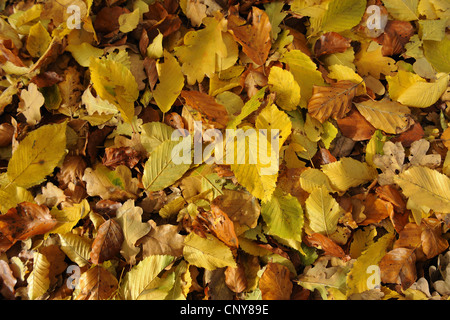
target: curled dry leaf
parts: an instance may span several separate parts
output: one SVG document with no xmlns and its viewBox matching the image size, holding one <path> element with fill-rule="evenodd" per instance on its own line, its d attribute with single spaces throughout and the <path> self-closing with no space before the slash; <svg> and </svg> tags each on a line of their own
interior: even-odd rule
<svg viewBox="0 0 450 320">
<path fill-rule="evenodd" d="M 17 207 L 9 209 L 6 213 L 0 216 L 0 236 L 5 238 L 9 241 L 11 245 L 17 241 L 24 240 L 36 235 L 44 234 L 50 231 L 56 226 L 57 222 L 51 215 L 49 209 L 45 206 L 40 206 L 36 204 L 27 202 L 19 203 Z"/>
<path fill-rule="evenodd" d="M 405 291 L 408 287 L 415 282 L 417 276 L 415 263 L 416 261 L 416 256 L 413 249 L 401 248 L 397 248 L 388 252 L 381 260 L 379 264 L 380 269 L 381 273 L 381 282 L 386 283 L 393 283 L 400 284 Z"/>
</svg>

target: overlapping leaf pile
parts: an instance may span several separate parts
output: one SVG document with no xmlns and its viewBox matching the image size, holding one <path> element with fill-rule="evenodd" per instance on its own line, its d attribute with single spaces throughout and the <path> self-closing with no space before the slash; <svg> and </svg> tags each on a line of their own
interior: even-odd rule
<svg viewBox="0 0 450 320">
<path fill-rule="evenodd" d="M 88 0 L 2 1 L 0 24 L 1 95 L 0 155 L 3 169 L 0 178 L 0 293 L 7 299 L 448 299 L 450 279 L 447 275 L 450 216 L 450 89 L 450 3 L 446 0 L 305 0 L 279 1 L 163 0 Z M 200 120 L 205 129 L 240 129 L 248 135 L 248 144 L 230 156 L 231 162 L 217 163 L 206 157 L 191 163 L 174 161 L 173 150 L 181 145 L 170 138 L 176 128 L 194 132 Z M 262 145 L 281 154 L 274 173 L 264 160 L 249 162 L 249 154 Z M 252 136 L 252 129 L 279 129 L 278 151 L 270 138 Z M 203 135 L 204 155 L 217 156 L 222 152 Z M 194 150 L 194 145 L 183 144 L 184 151 Z"/>
</svg>

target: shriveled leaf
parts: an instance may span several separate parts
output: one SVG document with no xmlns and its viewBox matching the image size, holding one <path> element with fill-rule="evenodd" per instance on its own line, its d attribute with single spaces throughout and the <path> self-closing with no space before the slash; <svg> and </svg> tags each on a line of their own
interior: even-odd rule
<svg viewBox="0 0 450 320">
<path fill-rule="evenodd" d="M 9 209 L 6 213 L 0 216 L 0 233 L 12 243 L 13 243 L 19 240 L 25 240 L 36 235 L 45 234 L 54 228 L 57 222 L 52 217 L 47 207 L 27 202 L 22 202 L 17 207 Z"/>
<path fill-rule="evenodd" d="M 392 283 L 401 284 L 403 289 L 407 289 L 415 281 L 417 276 L 415 263 L 416 261 L 416 256 L 413 249 L 400 248 L 396 248 L 388 252 L 381 260 L 379 264 L 380 269 L 381 273 L 381 281 L 384 283 Z"/>
<path fill-rule="evenodd" d="M 271 32 L 272 28 L 267 13 L 256 7 L 252 7 L 251 18 L 252 16 L 252 23 L 241 25 L 242 22 L 238 20 L 235 16 L 231 16 L 228 22 L 228 28 L 231 30 L 234 37 L 237 42 L 242 45 L 243 52 L 258 65 L 262 65 L 266 60 L 269 54 L 269 51 L 271 47 Z"/>
</svg>

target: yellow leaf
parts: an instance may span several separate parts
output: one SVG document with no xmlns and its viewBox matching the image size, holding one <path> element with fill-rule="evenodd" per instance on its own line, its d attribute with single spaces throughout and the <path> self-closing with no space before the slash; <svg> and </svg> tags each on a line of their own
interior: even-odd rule
<svg viewBox="0 0 450 320">
<path fill-rule="evenodd" d="M 366 76 L 370 74 L 377 79 L 380 79 L 382 73 L 387 76 L 392 75 L 397 69 L 395 62 L 392 58 L 383 56 L 381 50 L 383 46 L 372 43 L 369 50 L 369 42 L 362 42 L 360 51 L 356 54 L 355 59 L 355 64 L 357 68 L 358 73 L 362 76 Z M 374 46 L 376 49 L 371 48 Z"/>
<path fill-rule="evenodd" d="M 80 267 L 82 267 L 89 264 L 92 241 L 89 238 L 81 236 L 69 232 L 65 234 L 59 234 L 60 239 L 61 243 L 61 250 L 74 262 Z"/>
<path fill-rule="evenodd" d="M 46 293 L 50 286 L 49 272 L 51 267 L 50 263 L 44 255 L 36 251 L 35 250 L 33 260 L 33 269 L 27 279 L 28 287 L 28 295 L 30 300 L 34 300 Z"/>
<path fill-rule="evenodd" d="M 84 42 L 80 44 L 71 44 L 67 46 L 65 50 L 71 52 L 71 53 L 73 57 L 81 66 L 85 67 L 89 67 L 91 59 L 91 57 L 97 58 L 103 55 L 104 51 L 104 50 L 97 48 L 93 46 L 89 43 L 88 42 Z"/>
<path fill-rule="evenodd" d="M 418 6 L 419 0 L 383 0 L 383 4 L 387 9 L 390 14 L 397 20 L 403 21 L 407 21 L 418 20 Z"/>
<path fill-rule="evenodd" d="M 157 36 L 153 39 L 152 43 L 148 45 L 146 52 L 148 57 L 152 59 L 157 59 L 163 57 L 164 53 L 163 44 L 162 45 L 163 38 L 163 34 L 159 32 Z"/>
<path fill-rule="evenodd" d="M 300 176 L 300 187 L 309 193 L 312 193 L 316 189 L 323 186 L 330 192 L 335 192 L 331 185 L 327 175 L 318 169 L 311 168 L 302 172 Z"/>
<path fill-rule="evenodd" d="M 168 52 L 164 50 L 164 63 L 160 64 L 159 75 L 159 83 L 156 87 L 153 92 L 153 96 L 157 104 L 161 111 L 165 113 L 169 111 L 173 104 L 176 100 L 184 86 L 184 77 L 180 67 L 177 60 Z"/>
<path fill-rule="evenodd" d="M 377 129 L 383 130 L 385 133 L 398 134 L 404 132 L 409 128 L 413 121 L 411 117 L 409 108 L 399 103 L 386 99 L 379 101 L 366 100 L 360 103 L 354 103 L 360 113 Z"/>
<path fill-rule="evenodd" d="M 270 73 L 268 79 L 268 83 L 271 87 L 271 91 L 276 93 L 275 102 L 283 109 L 287 111 L 295 110 L 300 100 L 300 88 L 293 76 L 290 72 L 279 67 L 274 66 L 270 69 Z"/>
<path fill-rule="evenodd" d="M 57 224 L 54 229 L 52 229 L 50 233 L 63 234 L 70 232 L 80 220 L 87 216 L 90 211 L 90 207 L 88 201 L 84 198 L 83 201 L 78 204 L 75 204 L 72 206 L 65 207 L 61 209 L 53 208 L 50 213 L 57 222 Z"/>
<path fill-rule="evenodd" d="M 41 57 L 45 52 L 49 46 L 52 39 L 47 30 L 40 21 L 30 28 L 30 31 L 26 43 L 27 52 L 28 51 L 32 57 Z"/>
<path fill-rule="evenodd" d="M 7 173 L 10 182 L 15 184 L 24 188 L 28 188 L 44 181 L 46 176 L 52 173 L 54 169 L 62 159 L 66 152 L 66 131 L 67 121 L 59 124 L 45 125 L 33 131 L 19 143 L 19 145 L 13 154 L 8 164 Z"/>
<path fill-rule="evenodd" d="M 292 125 L 288 116 L 273 104 L 263 109 L 255 121 L 257 131 L 251 128 L 246 130 L 245 134 L 248 138 L 248 145 L 242 135 L 241 139 L 238 138 L 234 150 L 238 150 L 233 155 L 234 160 L 231 164 L 231 169 L 235 175 L 237 180 L 243 186 L 254 196 L 264 201 L 268 200 L 275 189 L 278 174 L 279 164 L 279 151 L 283 144 L 290 134 Z M 265 136 L 257 130 L 267 130 Z M 278 129 L 280 133 L 271 132 Z M 275 144 L 277 142 L 278 150 L 276 149 Z M 227 153 L 227 160 L 229 156 Z"/>
<path fill-rule="evenodd" d="M 356 293 L 361 293 L 372 288 L 368 287 L 372 285 L 375 286 L 381 283 L 372 283 L 370 277 L 376 269 L 373 270 L 368 267 L 373 266 L 377 267 L 379 263 L 390 247 L 394 239 L 394 234 L 388 233 L 369 246 L 357 259 L 354 263 L 351 270 L 347 275 L 347 297 L 348 297 Z"/>
<path fill-rule="evenodd" d="M 366 86 L 362 77 L 359 75 L 352 69 L 346 66 L 340 64 L 336 64 L 328 67 L 329 71 L 328 77 L 339 81 L 342 80 L 347 80 L 361 85 L 357 87 L 357 90 L 356 95 L 362 95 L 366 93 Z"/>
<path fill-rule="evenodd" d="M 440 97 L 445 91 L 447 87 L 450 75 L 442 73 L 438 74 L 436 82 L 428 82 L 416 74 L 403 70 L 399 70 L 395 76 L 386 76 L 389 86 L 389 94 L 392 99 L 399 102 L 404 105 L 420 108 L 426 108 L 437 102 Z"/>
<path fill-rule="evenodd" d="M 167 255 L 154 255 L 147 257 L 141 261 L 128 272 L 127 272 L 119 289 L 120 296 L 125 300 L 138 300 L 145 294 L 145 290 L 152 286 L 153 281 L 157 278 L 158 274 L 172 262 L 174 257 Z"/>
<path fill-rule="evenodd" d="M 132 73 L 126 66 L 119 62 L 109 59 L 92 58 L 89 68 L 91 73 L 91 79 L 93 86 L 100 98 L 107 100 L 116 106 L 125 121 L 131 123 L 134 116 L 134 102 L 138 99 L 139 92 L 137 83 Z"/>
<path fill-rule="evenodd" d="M 377 172 L 374 168 L 370 167 L 365 163 L 363 163 L 354 159 L 345 157 L 338 161 L 324 165 L 322 166 L 322 170 L 328 177 L 333 187 L 338 190 L 344 192 L 351 187 L 355 187 L 368 182 L 376 178 L 377 176 Z"/>
<path fill-rule="evenodd" d="M 198 82 L 202 82 L 205 76 L 210 77 L 216 70 L 216 62 L 218 58 L 225 58 L 227 55 L 227 48 L 223 40 L 222 31 L 225 31 L 224 26 L 226 22 L 223 17 L 215 16 L 217 17 L 206 17 L 203 21 L 205 28 L 195 31 L 189 31 L 184 37 L 184 43 L 182 46 L 175 48 L 175 54 L 182 64 L 182 71 L 187 77 L 188 84 L 192 85 Z"/>
<path fill-rule="evenodd" d="M 450 178 L 443 174 L 435 170 L 425 167 L 411 167 L 411 168 L 394 177 L 394 181 L 400 186 L 405 196 L 413 199 L 415 203 L 428 207 L 437 212 L 446 213 L 450 213 Z"/>
<path fill-rule="evenodd" d="M 130 32 L 136 28 L 139 23 L 140 15 L 140 11 L 137 7 L 133 12 L 129 13 L 125 13 L 119 16 L 118 20 L 119 24 L 119 31 L 126 33 Z"/>
<path fill-rule="evenodd" d="M 306 212 L 306 216 L 309 222 L 309 227 L 315 232 L 328 236 L 336 231 L 338 220 L 343 211 L 337 202 L 329 193 L 326 187 L 322 187 L 322 186 L 314 189 L 308 198 L 305 203 Z"/>
<path fill-rule="evenodd" d="M 206 238 L 202 238 L 194 233 L 190 233 L 186 237 L 184 241 L 183 256 L 187 262 L 201 268 L 204 268 L 208 270 L 212 270 L 229 266 L 233 267 L 237 266 L 230 248 L 211 234 L 205 234 Z"/>
<path fill-rule="evenodd" d="M 299 50 L 292 50 L 284 54 L 285 55 L 279 60 L 286 63 L 289 65 L 289 69 L 298 85 L 300 86 L 300 103 L 299 103 L 302 108 L 305 108 L 309 99 L 311 98 L 312 94 L 312 89 L 314 85 L 319 85 L 317 86 L 325 85 L 321 72 L 317 70 L 317 66 L 311 59 L 311 58 Z"/>
</svg>

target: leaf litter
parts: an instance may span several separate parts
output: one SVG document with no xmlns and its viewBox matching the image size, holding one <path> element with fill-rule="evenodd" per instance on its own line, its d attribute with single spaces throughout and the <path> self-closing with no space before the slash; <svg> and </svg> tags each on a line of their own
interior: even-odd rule
<svg viewBox="0 0 450 320">
<path fill-rule="evenodd" d="M 222 1 L 202 0 L 45 1 L 0 1 L 0 163 L 0 299 L 134 300 L 139 299 L 194 300 L 209 299 L 340 300 L 344 299 L 407 300 L 448 299 L 450 295 L 449 253 L 450 203 L 449 99 L 450 7 L 445 1 L 361 0 Z M 232 129 L 245 135 L 248 142 L 235 152 L 219 142 Z M 276 139 L 254 134 L 255 130 L 279 130 Z M 189 157 L 180 163 L 175 152 L 188 152 Z M 275 171 L 264 154 L 275 154 Z M 69 4 L 79 8 L 70 14 Z"/>
</svg>

